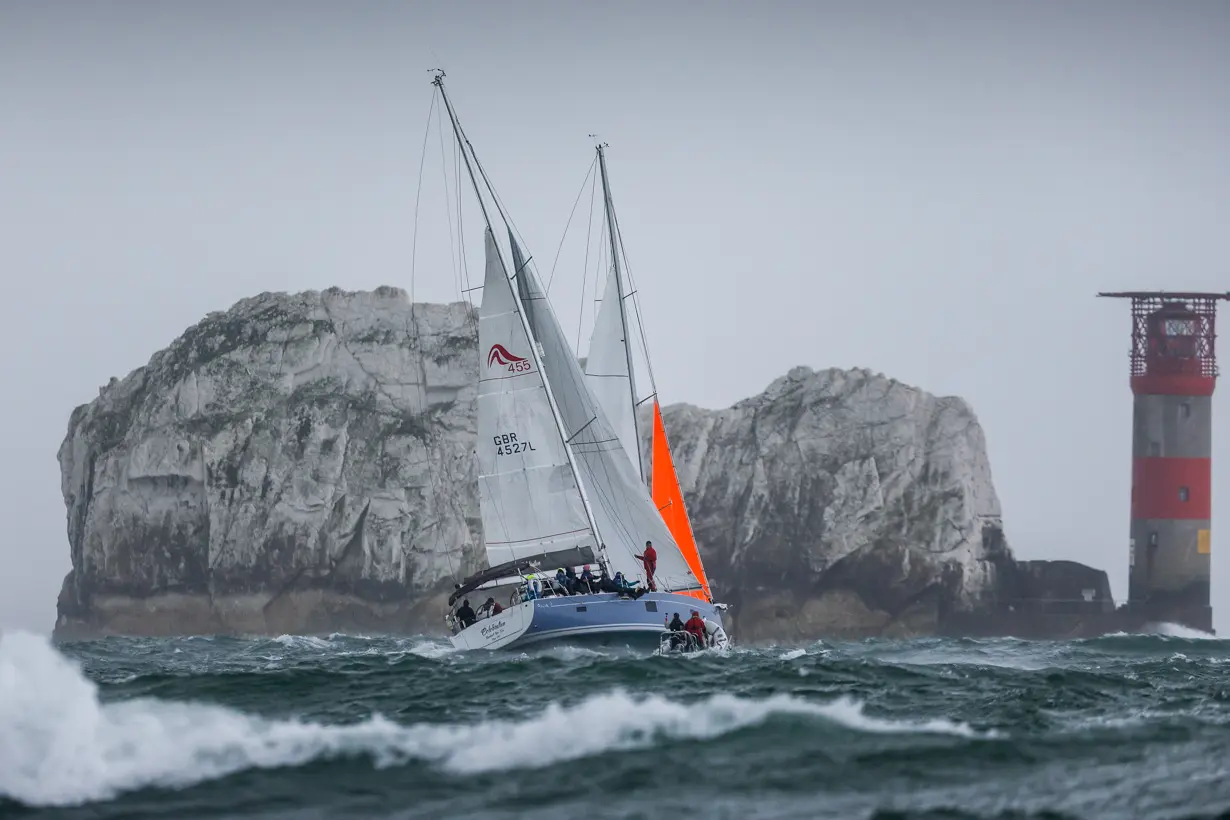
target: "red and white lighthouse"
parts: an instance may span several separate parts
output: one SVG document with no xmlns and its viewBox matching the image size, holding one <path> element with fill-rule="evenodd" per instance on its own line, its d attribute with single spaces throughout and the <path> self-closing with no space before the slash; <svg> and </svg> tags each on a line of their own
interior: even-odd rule
<svg viewBox="0 0 1230 820">
<path fill-rule="evenodd" d="M 1132 500 L 1131 508 L 1128 611 L 1145 620 L 1178 623 L 1211 633 L 1213 612 L 1210 607 L 1212 403 L 1217 374 L 1215 355 L 1215 316 L 1217 303 L 1230 295 L 1205 293 L 1127 292 L 1098 294 L 1103 297 L 1132 299 L 1131 389 L 1134 395 Z"/>
</svg>

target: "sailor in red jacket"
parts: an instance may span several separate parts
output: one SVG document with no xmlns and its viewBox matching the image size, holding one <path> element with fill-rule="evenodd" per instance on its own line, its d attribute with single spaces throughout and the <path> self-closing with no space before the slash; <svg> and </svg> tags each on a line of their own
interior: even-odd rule
<svg viewBox="0 0 1230 820">
<path fill-rule="evenodd" d="M 657 558 L 656 551 L 652 545 L 651 541 L 647 540 L 643 554 L 635 555 L 636 558 L 642 560 L 647 576 L 647 580 L 646 587 L 651 591 L 656 591 L 656 587 L 654 581 L 654 576 L 656 569 L 656 562 Z"/>
<path fill-rule="evenodd" d="M 706 646 L 706 630 L 704 621 L 700 616 L 698 610 L 692 610 L 691 616 L 684 626 L 684 629 L 696 639 L 697 645 L 702 648 Z"/>
</svg>

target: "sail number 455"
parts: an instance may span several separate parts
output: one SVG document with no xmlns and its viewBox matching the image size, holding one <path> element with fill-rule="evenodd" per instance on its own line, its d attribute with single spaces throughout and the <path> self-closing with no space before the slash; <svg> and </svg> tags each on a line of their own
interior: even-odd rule
<svg viewBox="0 0 1230 820">
<path fill-rule="evenodd" d="M 522 453 L 536 450 L 530 441 L 518 441 L 516 433 L 505 433 L 493 436 L 494 443 L 497 445 L 497 455 L 509 455 Z"/>
</svg>

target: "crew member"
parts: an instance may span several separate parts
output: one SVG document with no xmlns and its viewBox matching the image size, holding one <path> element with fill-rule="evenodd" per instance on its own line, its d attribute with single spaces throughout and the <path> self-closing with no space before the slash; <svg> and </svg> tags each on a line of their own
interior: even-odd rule
<svg viewBox="0 0 1230 820">
<path fill-rule="evenodd" d="M 686 634 L 685 625 L 681 619 L 678 612 L 675 612 L 672 619 L 668 625 L 671 635 L 671 649 L 680 648 L 686 641 Z"/>
<path fill-rule="evenodd" d="M 617 572 L 613 580 L 614 589 L 622 596 L 629 597 L 635 600 L 645 593 L 645 589 L 639 587 L 639 581 L 629 581 L 621 572 Z"/>
<path fill-rule="evenodd" d="M 456 613 L 456 618 L 462 629 L 466 628 L 473 624 L 476 620 L 476 615 L 466 598 Z"/>
<path fill-rule="evenodd" d="M 646 587 L 651 591 L 656 591 L 656 586 L 654 580 L 654 576 L 656 569 L 657 554 L 650 540 L 647 540 L 645 546 L 644 553 L 634 556 L 642 561 L 647 577 Z"/>
<path fill-rule="evenodd" d="M 685 630 L 696 639 L 697 646 L 702 648 L 706 646 L 706 634 L 705 625 L 697 610 L 692 610 L 691 616 L 684 626 Z"/>
<path fill-rule="evenodd" d="M 608 575 L 604 564 L 600 569 L 600 576 L 598 580 L 598 590 L 603 593 L 615 592 L 619 592 L 619 590 Z"/>
</svg>

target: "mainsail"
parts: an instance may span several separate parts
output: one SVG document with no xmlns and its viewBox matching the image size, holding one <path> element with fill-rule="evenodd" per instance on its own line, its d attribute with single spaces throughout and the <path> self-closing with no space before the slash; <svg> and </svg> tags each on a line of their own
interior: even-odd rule
<svg viewBox="0 0 1230 820">
<path fill-rule="evenodd" d="M 586 366 L 586 378 L 600 406 L 607 416 L 627 455 L 632 459 L 637 474 L 644 481 L 644 471 L 636 413 L 638 404 L 625 305 L 618 248 L 618 236 L 603 147 L 599 145 L 597 150 L 604 195 L 604 209 L 611 252 L 611 268 L 592 336 Z"/>
<path fill-rule="evenodd" d="M 585 367 L 585 378 L 590 390 L 606 415 L 625 452 L 632 460 L 638 476 L 644 473 L 637 428 L 624 318 L 621 302 L 620 284 L 616 269 L 612 267 L 595 323 Z"/>
<path fill-rule="evenodd" d="M 489 565 L 494 566 L 547 553 L 596 544 L 583 499 L 551 408 L 543 375 L 536 366 L 512 290 L 491 231 L 486 232 L 486 269 L 483 297 L 479 312 L 478 454 L 480 510 Z"/>
<path fill-rule="evenodd" d="M 653 541 L 658 557 L 655 579 L 660 589 L 674 591 L 699 588 L 699 582 L 690 569 L 604 413 L 587 386 L 585 377 L 536 277 L 510 231 L 515 281 L 533 335 L 541 347 L 540 358 L 557 403 L 567 438 L 575 458 L 580 479 L 585 488 L 599 537 L 613 571 L 619 571 L 631 578 L 644 577 L 640 563 L 634 556 L 642 552 L 645 540 Z"/>
</svg>

